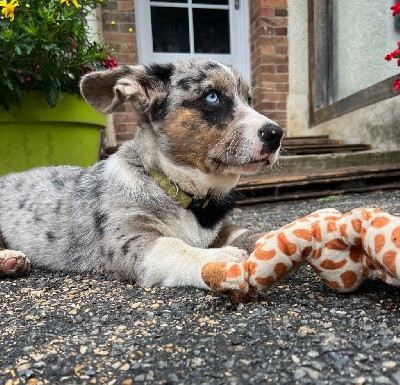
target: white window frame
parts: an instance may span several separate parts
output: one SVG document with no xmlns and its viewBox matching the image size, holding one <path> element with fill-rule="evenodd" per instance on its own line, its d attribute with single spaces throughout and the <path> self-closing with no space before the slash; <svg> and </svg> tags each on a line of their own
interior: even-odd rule
<svg viewBox="0 0 400 385">
<path fill-rule="evenodd" d="M 192 0 L 188 0 L 188 4 L 176 3 L 170 3 L 167 1 L 154 3 L 154 5 L 168 7 L 200 9 L 222 9 L 229 10 L 230 20 L 230 24 L 231 54 L 202 54 L 194 53 L 193 17 L 189 17 L 189 25 L 190 53 L 161 53 L 152 51 L 153 43 L 151 29 L 151 0 L 134 0 L 135 6 L 136 27 L 139 64 L 175 62 L 185 60 L 192 58 L 201 58 L 212 59 L 231 66 L 241 73 L 247 81 L 250 81 L 250 56 L 249 33 L 249 13 L 248 0 L 229 0 L 228 5 L 193 4 Z M 237 4 L 239 4 L 239 9 L 235 9 Z"/>
</svg>

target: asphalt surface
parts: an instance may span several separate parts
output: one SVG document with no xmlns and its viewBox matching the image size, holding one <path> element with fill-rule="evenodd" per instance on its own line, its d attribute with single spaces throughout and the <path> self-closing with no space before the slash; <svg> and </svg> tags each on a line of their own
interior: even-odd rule
<svg viewBox="0 0 400 385">
<path fill-rule="evenodd" d="M 101 277 L 76 276 L 34 270 L 30 276 L 21 279 L 0 281 L 0 384 L 165 384 L 400 384 L 400 313 L 399 290 L 377 281 L 370 281 L 354 294 L 338 294 L 326 287 L 307 266 L 265 293 L 256 301 L 245 304 L 237 304 L 211 293 L 191 288 L 156 288 L 146 289 Z M 344 211 L 363 206 L 377 206 L 393 214 L 400 213 L 400 191 L 387 191 L 314 200 L 279 203 L 236 209 L 233 215 L 235 221 L 254 229 L 267 230 L 279 227 L 316 209 L 331 207 Z"/>
</svg>

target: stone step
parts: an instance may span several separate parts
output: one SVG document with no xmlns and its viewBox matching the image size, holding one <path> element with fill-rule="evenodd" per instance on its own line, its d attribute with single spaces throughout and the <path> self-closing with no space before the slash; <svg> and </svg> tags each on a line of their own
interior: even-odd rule
<svg viewBox="0 0 400 385">
<path fill-rule="evenodd" d="M 237 205 L 254 204 L 273 201 L 299 199 L 373 190 L 400 188 L 400 151 L 379 152 L 375 150 L 355 153 L 308 155 L 281 157 L 277 165 L 272 168 L 263 168 L 258 175 L 242 177 L 237 188 L 238 196 Z"/>
<path fill-rule="evenodd" d="M 400 151 L 389 151 L 385 152 L 369 150 L 371 151 L 352 152 L 348 153 L 316 154 L 302 155 L 284 156 L 280 157 L 276 165 L 271 168 L 267 167 L 262 169 L 259 175 L 271 175 L 275 174 L 279 175 L 304 174 L 310 172 L 315 172 L 319 170 L 328 170 L 347 167 L 388 164 L 400 163 Z"/>
</svg>

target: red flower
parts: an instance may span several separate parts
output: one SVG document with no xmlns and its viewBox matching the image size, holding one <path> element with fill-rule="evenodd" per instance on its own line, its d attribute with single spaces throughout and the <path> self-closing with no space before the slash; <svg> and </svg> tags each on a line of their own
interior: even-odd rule
<svg viewBox="0 0 400 385">
<path fill-rule="evenodd" d="M 393 86 L 396 91 L 400 91 L 400 79 L 396 79 L 394 83 L 393 82 Z"/>
<path fill-rule="evenodd" d="M 393 14 L 391 15 L 395 16 L 399 14 L 400 14 L 400 2 L 398 2 L 390 8 L 393 12 Z"/>
<path fill-rule="evenodd" d="M 69 37 L 70 43 L 71 41 L 70 47 L 71 45 L 71 49 L 75 51 L 77 47 L 76 43 L 76 39 L 73 37 Z"/>
<path fill-rule="evenodd" d="M 392 58 L 398 57 L 396 56 L 400 55 L 400 48 L 397 49 L 391 53 L 389 54 L 393 57 Z"/>
<path fill-rule="evenodd" d="M 400 48 L 399 48 L 394 51 L 390 53 L 385 56 L 385 60 L 390 61 L 394 58 L 400 58 Z"/>
<path fill-rule="evenodd" d="M 104 62 L 105 67 L 110 68 L 114 68 L 118 66 L 117 60 L 115 58 L 108 54 L 105 59 Z"/>
</svg>

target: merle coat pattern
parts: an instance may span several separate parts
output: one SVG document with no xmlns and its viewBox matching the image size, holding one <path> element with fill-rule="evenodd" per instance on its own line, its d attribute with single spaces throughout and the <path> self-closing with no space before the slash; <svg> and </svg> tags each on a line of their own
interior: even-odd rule
<svg viewBox="0 0 400 385">
<path fill-rule="evenodd" d="M 248 252 L 228 245 L 246 230 L 236 228 L 229 223 L 227 215 L 232 207 L 231 193 L 241 174 L 254 174 L 266 163 L 273 164 L 278 156 L 282 131 L 275 123 L 249 107 L 249 89 L 245 81 L 228 67 L 210 60 L 199 60 L 166 65 L 128 66 L 86 75 L 81 82 L 81 91 L 88 103 L 103 113 L 111 113 L 127 100 L 131 102 L 137 115 L 138 125 L 134 140 L 127 142 L 110 158 L 86 169 L 67 166 L 40 168 L 0 178 L 0 273 L 7 276 L 28 273 L 30 260 L 33 266 L 63 271 L 104 273 L 147 286 L 157 285 L 206 287 L 201 277 L 201 268 L 209 261 L 241 261 L 246 258 Z M 154 169 L 196 201 L 205 202 L 205 197 L 210 198 L 207 206 L 192 204 L 187 208 L 163 190 L 149 173 Z M 7 270 L 5 262 L 12 266 Z"/>
</svg>

